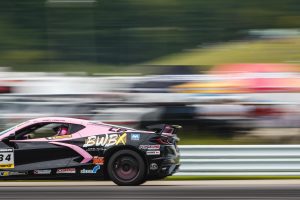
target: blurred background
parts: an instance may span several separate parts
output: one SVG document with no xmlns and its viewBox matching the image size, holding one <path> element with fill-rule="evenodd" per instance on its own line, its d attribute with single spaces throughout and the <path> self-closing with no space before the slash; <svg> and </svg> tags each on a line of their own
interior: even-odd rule
<svg viewBox="0 0 300 200">
<path fill-rule="evenodd" d="M 300 142 L 300 7 L 299 0 L 254 0 L 250 1 L 232 0 L 155 0 L 148 1 L 133 0 L 12 0 L 0 2 L 0 128 L 3 129 L 28 119 L 45 116 L 63 116 L 81 118 L 144 129 L 149 124 L 163 123 L 178 124 L 184 127 L 179 134 L 182 144 L 287 144 Z"/>
</svg>

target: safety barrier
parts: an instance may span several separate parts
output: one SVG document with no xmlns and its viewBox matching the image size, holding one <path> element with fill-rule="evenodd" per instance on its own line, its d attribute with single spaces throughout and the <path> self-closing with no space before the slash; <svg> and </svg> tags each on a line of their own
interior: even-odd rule
<svg viewBox="0 0 300 200">
<path fill-rule="evenodd" d="M 240 176 L 254 176 L 258 175 L 265 176 L 296 176 L 300 175 L 300 145 L 180 145 L 181 161 L 180 169 L 176 175 L 201 176 L 229 176 L 233 175 Z"/>
</svg>

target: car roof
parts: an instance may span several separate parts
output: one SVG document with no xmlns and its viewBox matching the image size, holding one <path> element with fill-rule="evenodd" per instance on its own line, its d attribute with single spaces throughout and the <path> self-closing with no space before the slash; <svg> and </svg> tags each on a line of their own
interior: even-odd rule
<svg viewBox="0 0 300 200">
<path fill-rule="evenodd" d="M 43 117 L 41 118 L 37 118 L 29 120 L 29 122 L 35 122 L 33 123 L 40 122 L 58 122 L 69 123 L 82 124 L 86 124 L 90 121 L 87 120 L 74 118 L 62 117 Z"/>
<path fill-rule="evenodd" d="M 52 122 L 69 123 L 79 124 L 83 125 L 88 126 L 92 124 L 96 124 L 100 126 L 109 127 L 114 127 L 123 128 L 127 130 L 133 131 L 137 131 L 146 133 L 153 133 L 155 132 L 149 131 L 137 130 L 137 129 L 126 127 L 116 125 L 108 124 L 104 123 L 100 121 L 91 121 L 83 119 L 74 118 L 62 117 L 40 117 L 42 118 L 38 118 L 27 121 L 31 123 L 48 122 Z"/>
</svg>

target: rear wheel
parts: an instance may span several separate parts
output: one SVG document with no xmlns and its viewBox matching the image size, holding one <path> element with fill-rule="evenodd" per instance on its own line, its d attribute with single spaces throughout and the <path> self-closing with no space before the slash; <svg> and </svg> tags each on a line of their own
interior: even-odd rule
<svg viewBox="0 0 300 200">
<path fill-rule="evenodd" d="M 121 150 L 119 151 L 118 151 L 112 155 L 108 162 L 107 169 L 108 174 L 111 180 L 118 185 L 126 186 L 133 185 L 137 185 L 142 184 L 145 180 L 145 172 L 146 172 L 144 160 L 142 158 L 137 152 L 130 150 Z"/>
</svg>

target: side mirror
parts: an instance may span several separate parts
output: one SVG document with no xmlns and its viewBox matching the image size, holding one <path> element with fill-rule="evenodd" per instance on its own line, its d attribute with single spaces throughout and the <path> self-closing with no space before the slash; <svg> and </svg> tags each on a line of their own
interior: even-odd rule
<svg viewBox="0 0 300 200">
<path fill-rule="evenodd" d="M 4 138 L 2 141 L 6 143 L 9 143 L 9 141 L 15 139 L 15 133 L 11 133 L 11 134 Z"/>
<path fill-rule="evenodd" d="M 14 139 L 15 137 L 15 133 L 11 133 L 7 138 L 7 139 L 11 140 L 9 139 Z"/>
</svg>

